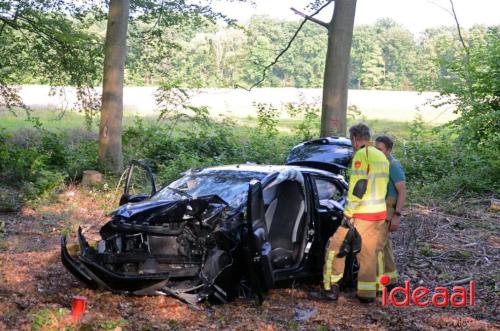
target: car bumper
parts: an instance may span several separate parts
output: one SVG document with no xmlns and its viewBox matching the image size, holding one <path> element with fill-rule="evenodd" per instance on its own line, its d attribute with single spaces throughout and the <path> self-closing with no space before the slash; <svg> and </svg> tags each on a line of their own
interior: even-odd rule
<svg viewBox="0 0 500 331">
<path fill-rule="evenodd" d="M 160 273 L 137 275 L 126 275 L 112 271 L 93 261 L 91 249 L 83 235 L 80 228 L 78 231 L 78 240 L 80 249 L 80 253 L 77 260 L 69 254 L 67 247 L 67 240 L 65 236 L 61 236 L 61 259 L 64 266 L 78 279 L 91 288 L 108 290 L 113 292 L 117 292 L 146 295 L 149 294 L 155 294 L 158 289 L 164 287 L 170 278 L 170 273 Z"/>
</svg>

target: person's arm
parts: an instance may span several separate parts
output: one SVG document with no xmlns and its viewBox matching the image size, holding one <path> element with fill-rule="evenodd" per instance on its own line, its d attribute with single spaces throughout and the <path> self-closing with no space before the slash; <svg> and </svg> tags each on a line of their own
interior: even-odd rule
<svg viewBox="0 0 500 331">
<path fill-rule="evenodd" d="M 402 213 L 401 212 L 404 206 L 406 198 L 406 188 L 405 181 L 400 181 L 395 183 L 395 187 L 397 192 L 397 203 L 395 208 L 395 212 L 393 215 L 391 222 L 390 228 L 390 232 L 395 232 L 399 228 L 400 222 L 400 216 L 396 215 L 396 212 Z"/>
<path fill-rule="evenodd" d="M 400 212 L 401 212 L 405 204 L 406 196 L 406 188 L 405 181 L 401 181 L 397 183 L 395 183 L 395 187 L 397 192 L 397 202 L 396 206 L 395 211 Z"/>
</svg>

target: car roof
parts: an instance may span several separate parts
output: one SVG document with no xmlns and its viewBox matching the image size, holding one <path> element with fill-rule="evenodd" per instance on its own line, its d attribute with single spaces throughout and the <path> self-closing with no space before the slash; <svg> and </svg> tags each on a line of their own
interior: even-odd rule
<svg viewBox="0 0 500 331">
<path fill-rule="evenodd" d="M 232 171 L 253 172 L 257 172 L 262 173 L 268 175 L 274 172 L 280 172 L 286 169 L 293 168 L 305 173 L 309 173 L 321 175 L 336 178 L 343 178 L 342 176 L 326 171 L 305 166 L 291 165 L 263 165 L 257 164 L 248 163 L 244 164 L 238 164 L 217 166 L 204 168 L 198 170 L 192 169 L 190 170 L 199 174 L 210 174 L 210 172 L 223 171 Z"/>
</svg>

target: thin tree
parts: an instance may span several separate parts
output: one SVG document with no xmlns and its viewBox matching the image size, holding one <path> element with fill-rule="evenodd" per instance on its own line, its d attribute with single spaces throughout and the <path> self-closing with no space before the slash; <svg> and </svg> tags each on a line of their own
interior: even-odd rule
<svg viewBox="0 0 500 331">
<path fill-rule="evenodd" d="M 198 4 L 184 1 L 142 0 L 111 0 L 109 4 L 109 11 L 106 36 L 105 50 L 102 103 L 101 108 L 101 117 L 99 135 L 99 161 L 105 169 L 118 173 L 123 169 L 122 140 L 123 98 L 124 70 L 127 51 L 127 32 L 129 21 L 129 10 L 135 11 L 131 23 L 140 21 L 144 24 L 152 24 L 151 28 L 143 33 L 143 37 L 147 39 L 152 36 L 161 38 L 163 26 L 181 25 L 190 21 L 199 22 L 199 18 L 203 16 L 212 20 L 222 19 L 229 23 L 233 21 L 223 15 L 213 11 L 209 5 L 211 1 L 202 1 Z"/>
<path fill-rule="evenodd" d="M 328 45 L 325 65 L 321 125 L 321 136 L 328 136 L 333 134 L 346 135 L 347 115 L 348 83 L 349 77 L 350 54 L 356 5 L 357 0 L 336 0 L 335 7 L 331 22 L 328 25 Z"/>
<path fill-rule="evenodd" d="M 352 41 L 355 12 L 357 0 L 328 0 L 311 15 L 307 15 L 291 7 L 294 12 L 304 18 L 284 49 L 280 52 L 272 62 L 264 68 L 261 79 L 252 85 L 249 90 L 261 83 L 265 80 L 267 70 L 272 66 L 277 63 L 279 59 L 288 50 L 307 20 L 325 27 L 328 31 L 328 36 L 327 53 L 325 62 L 322 107 L 320 136 L 342 135 L 346 135 L 347 117 L 347 107 L 348 87 L 350 60 L 350 53 Z M 317 14 L 332 2 L 335 2 L 334 11 L 330 22 L 325 22 L 313 17 Z"/>
<path fill-rule="evenodd" d="M 352 41 L 355 12 L 357 0 L 335 0 L 335 5 L 332 19 L 328 23 L 306 15 L 298 11 L 293 9 L 296 13 L 313 22 L 327 28 L 328 32 L 328 41 L 326 58 L 325 62 L 321 121 L 321 129 L 320 134 L 322 137 L 334 135 L 345 135 L 347 127 L 347 108 L 350 55 Z"/>
<path fill-rule="evenodd" d="M 123 96 L 124 72 L 126 53 L 127 32 L 129 13 L 129 0 L 111 0 L 109 6 L 109 12 L 106 35 L 105 48 L 104 68 L 102 101 L 99 137 L 99 159 L 101 163 L 105 168 L 117 173 L 123 170 L 122 141 Z"/>
</svg>

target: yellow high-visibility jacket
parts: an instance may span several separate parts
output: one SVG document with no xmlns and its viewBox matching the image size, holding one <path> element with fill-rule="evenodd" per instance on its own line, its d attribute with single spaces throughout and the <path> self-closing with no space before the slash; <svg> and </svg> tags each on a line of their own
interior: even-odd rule
<svg viewBox="0 0 500 331">
<path fill-rule="evenodd" d="M 389 162 L 384 154 L 372 146 L 365 146 L 357 150 L 353 158 L 349 183 L 349 188 L 346 207 L 344 213 L 347 217 L 361 219 L 371 221 L 378 221 L 385 220 L 386 216 L 386 204 L 385 200 L 387 192 L 389 177 Z M 353 194 L 356 183 L 363 179 L 367 179 L 367 184 L 365 194 L 360 198 Z"/>
</svg>

